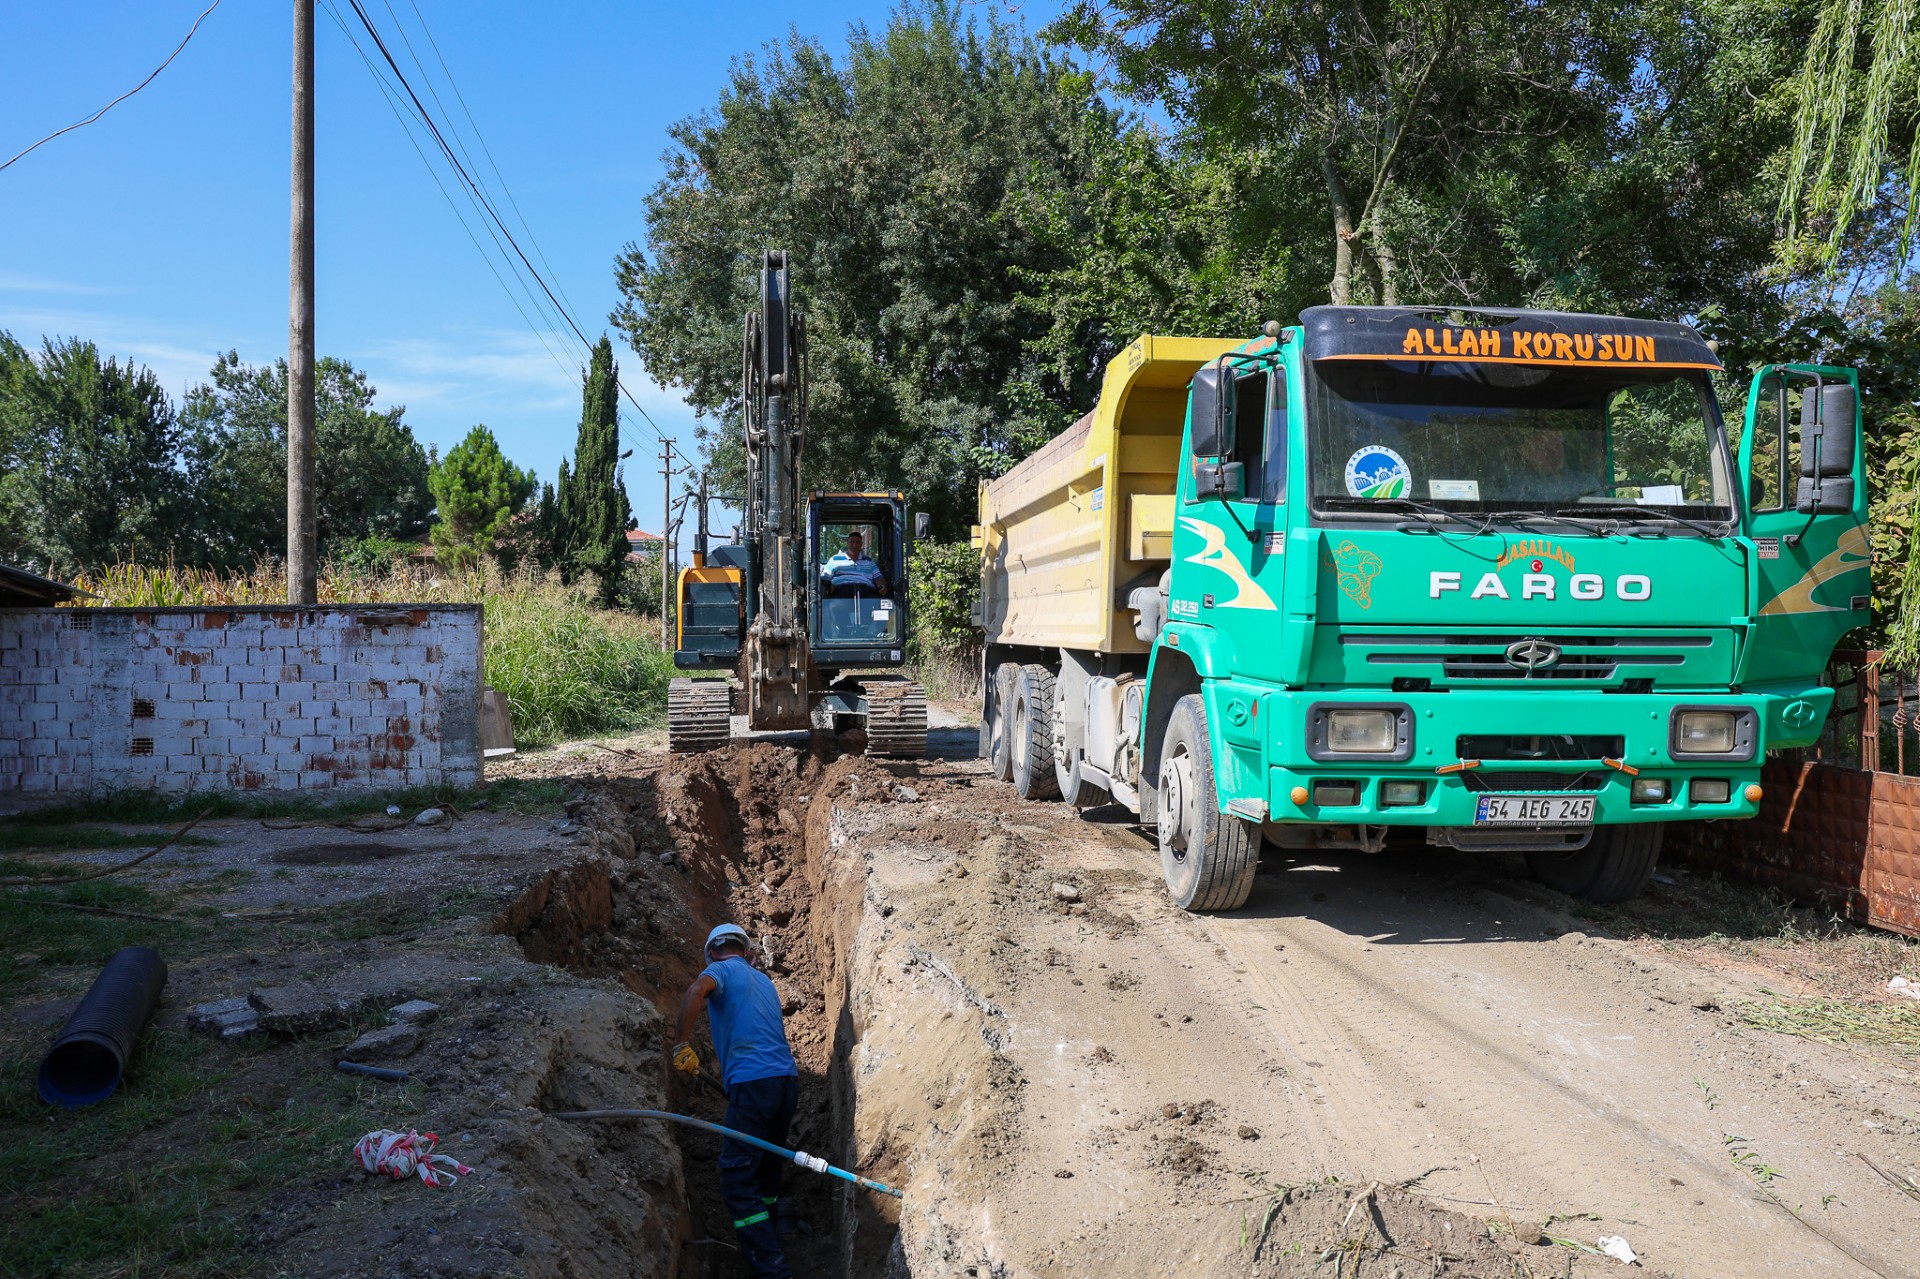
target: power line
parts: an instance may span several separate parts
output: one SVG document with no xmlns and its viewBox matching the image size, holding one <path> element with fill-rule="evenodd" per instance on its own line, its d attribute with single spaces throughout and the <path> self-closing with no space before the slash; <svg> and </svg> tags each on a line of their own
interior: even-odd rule
<svg viewBox="0 0 1920 1279">
<path fill-rule="evenodd" d="M 570 377 L 574 371 L 547 340 L 545 327 L 535 323 L 482 245 L 416 138 L 393 93 L 353 34 L 341 18 L 332 0 L 322 0 L 322 4 L 364 64 L 405 135 L 447 203 L 450 210 L 530 330 L 562 372 Z"/>
<path fill-rule="evenodd" d="M 472 198 L 504 239 L 528 275 L 532 277 L 551 306 L 590 353 L 594 344 L 531 261 L 488 198 L 447 141 L 446 136 L 413 88 L 360 0 L 347 0 L 447 161 L 465 184 Z M 680 451 L 628 389 L 617 383 L 618 387 L 668 450 Z"/>
<path fill-rule="evenodd" d="M 417 2 L 408 0 L 409 6 L 413 11 L 444 75 L 488 164 L 534 249 L 543 266 L 557 276 L 540 245 L 504 178 L 451 70 L 442 54 Z M 563 285 L 557 284 L 561 298 L 571 307 L 571 300 Z"/>
<path fill-rule="evenodd" d="M 205 18 L 219 6 L 221 0 L 214 1 L 197 17 L 189 31 L 162 64 L 140 83 L 111 101 L 87 118 L 58 130 L 35 142 L 0 165 L 1 172 L 35 150 L 58 137 L 97 121 L 115 106 L 138 93 L 160 75 L 175 59 L 191 40 Z"/>
</svg>

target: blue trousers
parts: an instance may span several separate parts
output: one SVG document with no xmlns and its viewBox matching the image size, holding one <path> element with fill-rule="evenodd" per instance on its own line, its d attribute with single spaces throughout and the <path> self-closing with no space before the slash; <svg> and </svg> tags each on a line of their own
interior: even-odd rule
<svg viewBox="0 0 1920 1279">
<path fill-rule="evenodd" d="M 745 1143 L 723 1137 L 718 1165 L 722 1196 L 730 1212 L 742 1254 L 756 1279 L 792 1279 L 772 1216 L 779 1195 L 787 1160 Z M 737 1082 L 727 1089 L 728 1103 L 723 1126 L 785 1147 L 798 1099 L 798 1078 L 792 1075 Z"/>
</svg>

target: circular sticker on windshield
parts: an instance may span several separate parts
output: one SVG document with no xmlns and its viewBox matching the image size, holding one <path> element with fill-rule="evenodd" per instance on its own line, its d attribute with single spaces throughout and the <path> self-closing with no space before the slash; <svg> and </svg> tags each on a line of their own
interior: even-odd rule
<svg viewBox="0 0 1920 1279">
<path fill-rule="evenodd" d="M 1356 497 L 1379 499 L 1406 497 L 1411 490 L 1411 473 L 1408 464 L 1396 451 L 1381 445 L 1367 445 L 1354 452 L 1346 463 L 1344 475 L 1347 492 Z"/>
</svg>

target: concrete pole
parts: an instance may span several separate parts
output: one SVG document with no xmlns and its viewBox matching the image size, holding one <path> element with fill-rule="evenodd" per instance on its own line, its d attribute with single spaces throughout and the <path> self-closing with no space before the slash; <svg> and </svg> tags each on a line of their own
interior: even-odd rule
<svg viewBox="0 0 1920 1279">
<path fill-rule="evenodd" d="M 662 617 L 662 647 L 671 653 L 674 647 L 674 638 L 672 633 L 671 612 L 673 585 L 667 549 L 668 528 L 671 514 L 671 482 L 673 475 L 671 445 L 663 441 L 662 448 L 663 510 L 659 552 L 662 581 L 661 609 Z"/>
<path fill-rule="evenodd" d="M 317 603 L 316 528 L 314 502 L 315 476 L 314 296 L 315 274 L 314 237 L 314 0 L 294 0 L 294 30 L 290 278 L 287 431 L 287 596 L 289 604 Z"/>
</svg>

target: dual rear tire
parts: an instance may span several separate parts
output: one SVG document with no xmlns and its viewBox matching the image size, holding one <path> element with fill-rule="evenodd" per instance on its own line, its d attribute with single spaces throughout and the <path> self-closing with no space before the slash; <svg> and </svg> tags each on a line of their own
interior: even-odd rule
<svg viewBox="0 0 1920 1279">
<path fill-rule="evenodd" d="M 1192 693 L 1177 702 L 1165 733 L 1160 780 L 1157 833 L 1163 876 L 1174 903 L 1189 911 L 1231 910 L 1243 906 L 1252 888 L 1263 843 L 1259 826 L 1219 810 L 1204 705 L 1201 696 Z M 1079 808 L 1104 802 L 1107 792 L 1080 777 L 1080 752 L 1070 752 L 1058 727 L 1063 709 L 1057 703 L 1057 678 L 1043 665 L 1005 663 L 987 672 L 988 685 L 981 731 L 981 751 L 995 777 L 1012 782 L 1023 800 L 1065 799 Z"/>
</svg>

